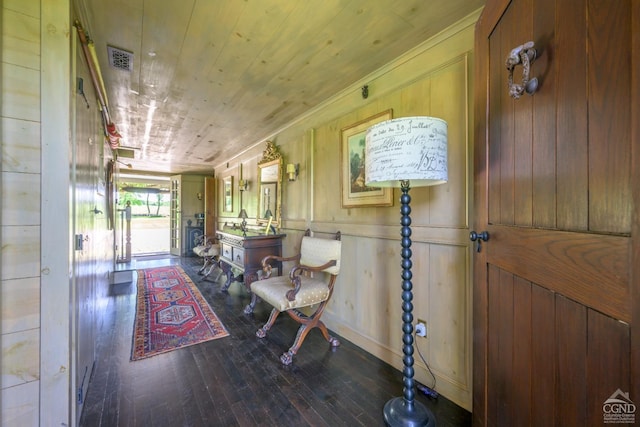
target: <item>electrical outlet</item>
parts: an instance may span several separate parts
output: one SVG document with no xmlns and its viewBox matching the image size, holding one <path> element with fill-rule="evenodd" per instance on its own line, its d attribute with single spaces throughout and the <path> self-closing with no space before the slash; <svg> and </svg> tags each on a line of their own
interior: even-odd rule
<svg viewBox="0 0 640 427">
<path fill-rule="evenodd" d="M 422 320 L 423 319 L 418 319 L 415 329 L 416 333 L 417 336 L 421 337 L 425 337 L 427 336 L 427 332 L 426 321 Z"/>
</svg>

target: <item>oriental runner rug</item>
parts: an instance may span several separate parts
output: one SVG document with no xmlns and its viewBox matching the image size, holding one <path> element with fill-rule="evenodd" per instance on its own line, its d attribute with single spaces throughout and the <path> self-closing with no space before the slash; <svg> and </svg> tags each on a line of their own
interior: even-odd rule
<svg viewBox="0 0 640 427">
<path fill-rule="evenodd" d="M 138 360 L 192 345 L 228 336 L 228 332 L 192 281 L 179 265 L 138 270 L 136 317 L 134 323 L 134 333 L 131 360 Z"/>
</svg>

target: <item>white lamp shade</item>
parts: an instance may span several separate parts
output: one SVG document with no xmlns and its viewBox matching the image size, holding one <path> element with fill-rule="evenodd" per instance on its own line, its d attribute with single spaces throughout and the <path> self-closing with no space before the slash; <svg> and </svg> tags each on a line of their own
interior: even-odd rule
<svg viewBox="0 0 640 427">
<path fill-rule="evenodd" d="M 365 180 L 367 186 L 376 187 L 400 187 L 400 181 L 410 181 L 411 187 L 437 185 L 448 181 L 447 156 L 447 124 L 444 120 L 432 117 L 418 116 L 393 119 L 379 123 L 369 128 L 366 134 L 365 165 Z"/>
</svg>

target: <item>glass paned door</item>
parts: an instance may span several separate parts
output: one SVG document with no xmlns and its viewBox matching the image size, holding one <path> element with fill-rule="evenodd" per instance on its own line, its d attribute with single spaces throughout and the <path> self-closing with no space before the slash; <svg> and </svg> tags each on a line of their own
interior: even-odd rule
<svg viewBox="0 0 640 427">
<path fill-rule="evenodd" d="M 181 176 L 172 176 L 170 186 L 170 254 L 180 256 L 181 254 Z"/>
</svg>

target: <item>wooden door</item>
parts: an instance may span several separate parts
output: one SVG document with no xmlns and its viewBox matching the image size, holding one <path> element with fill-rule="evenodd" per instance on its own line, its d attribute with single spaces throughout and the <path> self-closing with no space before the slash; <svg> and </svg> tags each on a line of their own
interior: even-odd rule
<svg viewBox="0 0 640 427">
<path fill-rule="evenodd" d="M 475 231 L 489 231 L 489 239 L 474 256 L 474 375 L 473 414 L 475 425 L 502 426 L 569 426 L 602 425 L 611 412 L 604 402 L 614 395 L 640 406 L 640 308 L 639 177 L 638 104 L 639 0 L 488 0 L 476 29 Z M 533 40 L 538 53 L 530 73 L 541 81 L 537 93 L 514 99 L 508 95 L 506 59 L 511 49 Z M 512 80 L 521 82 L 523 67 L 517 66 Z M 640 419 L 628 405 L 626 415 Z"/>
<path fill-rule="evenodd" d="M 72 250 L 70 254 L 71 268 L 70 282 L 71 286 L 69 314 L 71 339 L 67 341 L 61 336 L 56 337 L 60 346 L 69 345 L 71 353 L 70 368 L 72 385 L 71 402 L 75 402 L 75 406 L 70 415 L 72 426 L 77 424 L 83 409 L 90 380 L 96 359 L 98 324 L 98 291 L 100 286 L 105 286 L 106 278 L 98 276 L 101 259 L 100 251 L 104 243 L 111 240 L 101 238 L 107 226 L 107 218 L 104 194 L 104 189 L 99 187 L 101 169 L 98 164 L 104 161 L 103 145 L 99 143 L 86 143 L 94 138 L 98 123 L 98 115 L 95 108 L 87 109 L 86 104 L 81 94 L 75 92 L 72 104 L 73 126 L 70 142 L 70 187 L 69 191 L 71 236 L 73 236 Z M 72 50 L 75 56 L 72 67 L 73 75 L 82 78 L 86 82 L 90 81 L 90 75 L 77 38 L 72 36 Z M 58 322 L 56 319 L 46 318 L 45 322 Z M 58 405 L 65 401 L 57 396 Z M 61 250 L 63 244 L 54 250 Z"/>
<path fill-rule="evenodd" d="M 204 233 L 209 237 L 214 237 L 215 235 L 217 221 L 216 198 L 215 190 L 216 180 L 214 177 L 205 177 L 205 195 L 204 199 L 205 209 L 205 224 Z"/>
<path fill-rule="evenodd" d="M 182 232 L 181 228 L 182 218 L 182 179 L 181 175 L 171 176 L 170 187 L 170 251 L 171 255 L 182 256 Z"/>
</svg>

